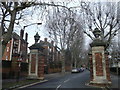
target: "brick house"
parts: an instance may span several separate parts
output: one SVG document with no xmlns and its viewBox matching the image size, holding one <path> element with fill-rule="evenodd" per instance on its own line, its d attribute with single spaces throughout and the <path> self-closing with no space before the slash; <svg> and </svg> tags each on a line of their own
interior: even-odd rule
<svg viewBox="0 0 120 90">
<path fill-rule="evenodd" d="M 25 39 L 23 39 L 24 34 L 24 30 L 21 30 L 20 35 L 20 37 L 18 34 L 14 32 L 12 35 L 10 40 L 7 45 L 5 49 L 5 51 L 2 58 L 2 74 L 3 78 L 2 76 L 3 80 L 5 78 L 12 78 L 16 77 L 17 74 L 18 76 L 18 70 L 20 74 L 23 75 L 27 72 L 27 52 L 28 44 L 27 40 L 28 36 L 27 32 L 25 35 Z M 5 34 L 3 36 L 5 39 Z"/>
<path fill-rule="evenodd" d="M 48 42 L 47 38 L 44 38 L 44 41 L 41 40 L 40 43 L 45 49 L 44 51 L 45 55 L 45 73 L 46 73 L 61 72 L 61 67 L 62 69 L 61 62 L 61 58 L 62 58 L 60 49 L 59 48 L 57 45 L 54 45 L 54 41 Z M 68 58 L 65 58 L 65 71 L 71 71 L 71 65 L 70 58 L 71 60 L 70 53 L 67 49 L 66 52 L 65 54 L 67 54 L 64 56 Z"/>
<path fill-rule="evenodd" d="M 42 46 L 46 49 L 44 50 L 45 56 L 45 66 L 44 64 L 45 68 L 45 73 L 59 72 L 61 71 L 61 65 L 60 61 L 61 59 L 61 55 L 60 51 L 59 51 L 57 46 L 55 44 L 54 46 L 54 41 L 48 42 L 47 38 L 44 38 L 44 41 L 40 40 L 41 47 Z"/>
</svg>

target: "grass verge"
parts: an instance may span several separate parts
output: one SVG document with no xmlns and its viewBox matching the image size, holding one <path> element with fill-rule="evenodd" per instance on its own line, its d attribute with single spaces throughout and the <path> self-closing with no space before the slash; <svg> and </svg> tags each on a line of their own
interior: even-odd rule
<svg viewBox="0 0 120 90">
<path fill-rule="evenodd" d="M 26 80 L 28 79 L 17 82 L 12 82 L 2 83 L 2 90 L 15 88 L 18 87 L 26 85 L 37 82 L 41 81 L 39 80 Z"/>
</svg>

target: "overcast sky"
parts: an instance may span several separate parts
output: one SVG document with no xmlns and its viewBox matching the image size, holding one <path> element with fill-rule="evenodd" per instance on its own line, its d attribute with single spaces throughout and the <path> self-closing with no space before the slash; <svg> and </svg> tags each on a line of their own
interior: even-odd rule
<svg viewBox="0 0 120 90">
<path fill-rule="evenodd" d="M 30 14 L 32 13 L 29 11 L 30 9 L 26 12 L 29 14 L 25 17 L 27 19 L 25 20 L 29 20 L 28 21 L 24 23 L 21 21 L 21 28 L 20 26 L 15 29 L 15 33 L 16 31 L 20 36 L 20 29 L 22 29 L 24 25 L 28 25 L 32 23 L 38 23 L 39 22 L 43 24 L 41 25 L 32 25 L 25 28 L 25 32 L 29 33 L 28 34 L 28 44 L 29 42 L 28 46 L 32 46 L 30 45 L 34 44 L 35 40 L 34 42 L 34 36 L 36 33 L 37 31 L 39 33 L 40 37 L 41 40 L 45 40 L 43 39 L 47 37 L 48 38 L 49 38 L 47 33 L 45 29 L 47 28 L 44 27 L 45 23 L 44 20 L 45 22 L 45 18 L 43 17 L 38 19 L 38 17 L 39 13 L 35 12 L 37 13 L 33 14 L 32 18 Z M 71 1 L 71 4 L 70 2 L 69 7 L 76 6 L 80 5 L 78 3 L 79 0 L 62 0 L 60 1 Z M 103 1 L 108 1 L 112 2 L 115 1 L 113 2 L 118 1 L 120 0 L 81 0 L 84 1 L 90 1 L 94 2 Z M 89 38 L 86 42 L 86 44 L 87 46 L 89 42 Z M 61 0 L 54 0 L 52 0 L 58 2 L 59 1 Z"/>
</svg>

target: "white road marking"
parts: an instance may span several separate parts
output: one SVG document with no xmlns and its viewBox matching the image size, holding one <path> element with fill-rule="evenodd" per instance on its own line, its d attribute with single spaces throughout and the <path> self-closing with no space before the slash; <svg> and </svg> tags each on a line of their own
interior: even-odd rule
<svg viewBox="0 0 120 90">
<path fill-rule="evenodd" d="M 64 81 L 64 83 L 68 82 L 70 79 L 68 79 Z"/>
<path fill-rule="evenodd" d="M 61 87 L 61 85 L 58 85 L 56 89 L 57 90 L 59 90 L 57 89 Z"/>
</svg>

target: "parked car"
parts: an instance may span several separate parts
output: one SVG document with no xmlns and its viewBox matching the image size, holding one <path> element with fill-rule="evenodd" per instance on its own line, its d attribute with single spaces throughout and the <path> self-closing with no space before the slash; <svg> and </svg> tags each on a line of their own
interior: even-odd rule
<svg viewBox="0 0 120 90">
<path fill-rule="evenodd" d="M 86 69 L 82 67 L 80 69 L 79 67 L 79 72 L 82 72 Z"/>
<path fill-rule="evenodd" d="M 71 73 L 78 73 L 80 71 L 76 68 L 72 69 Z"/>
</svg>

